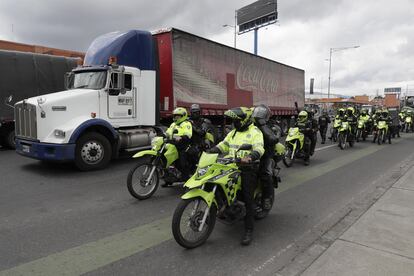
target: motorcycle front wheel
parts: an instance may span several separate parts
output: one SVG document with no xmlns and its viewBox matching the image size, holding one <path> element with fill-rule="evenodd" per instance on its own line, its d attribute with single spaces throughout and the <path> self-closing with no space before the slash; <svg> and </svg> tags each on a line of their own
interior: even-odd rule
<svg viewBox="0 0 414 276">
<path fill-rule="evenodd" d="M 202 198 L 193 198 L 180 201 L 174 213 L 172 223 L 172 230 L 174 238 L 178 244 L 185 248 L 190 249 L 200 246 L 207 240 L 215 226 L 217 209 L 214 202 L 208 210 L 208 205 Z M 200 231 L 200 226 L 204 216 L 207 209 L 208 213 L 203 227 Z"/>
<path fill-rule="evenodd" d="M 385 133 L 381 130 L 380 130 L 378 135 L 378 139 L 377 141 L 378 145 L 381 145 L 383 142 L 384 136 L 383 138 L 384 134 L 382 133 Z"/>
<path fill-rule="evenodd" d="M 130 171 L 128 175 L 127 182 L 127 187 L 130 194 L 137 199 L 142 200 L 146 199 L 150 197 L 154 194 L 157 189 L 159 185 L 159 175 L 156 166 L 149 162 L 145 163 L 139 163 L 133 167 Z"/>
<path fill-rule="evenodd" d="M 292 159 L 292 151 L 293 151 L 292 147 L 287 147 L 285 155 L 283 159 L 283 162 L 286 167 L 290 167 L 292 166 L 294 159 L 294 155 Z"/>
<path fill-rule="evenodd" d="M 337 130 L 335 128 L 332 135 L 332 140 L 335 144 L 337 142 L 338 134 Z"/>
<path fill-rule="evenodd" d="M 346 146 L 345 135 L 342 133 L 340 133 L 338 139 L 339 147 L 342 149 L 340 150 L 344 150 Z"/>
</svg>

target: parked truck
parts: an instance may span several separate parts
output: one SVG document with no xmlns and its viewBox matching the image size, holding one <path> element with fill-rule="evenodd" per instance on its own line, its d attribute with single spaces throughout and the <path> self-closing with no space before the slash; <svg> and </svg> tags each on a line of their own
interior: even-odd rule
<svg viewBox="0 0 414 276">
<path fill-rule="evenodd" d="M 64 88 L 64 76 L 66 72 L 69 72 L 76 67 L 80 59 L 54 56 L 50 55 L 0 50 L 0 74 L 1 78 L 0 85 L 0 145 L 7 148 L 15 148 L 15 143 L 14 139 L 15 133 L 14 112 L 13 103 L 20 101 L 26 98 L 63 90 Z"/>
<path fill-rule="evenodd" d="M 16 130 L 16 151 L 22 155 L 40 160 L 73 161 L 80 170 L 91 170 L 105 167 L 111 159 L 118 157 L 122 152 L 135 152 L 149 147 L 154 136 L 161 134 L 163 125 L 168 125 L 173 109 L 178 106 L 187 107 L 194 103 L 200 104 L 204 114 L 217 124 L 223 124 L 223 112 L 231 107 L 264 104 L 270 106 L 274 116 L 281 120 L 287 126 L 288 118 L 296 113 L 295 102 L 302 108 L 304 104 L 304 71 L 293 67 L 226 46 L 177 29 L 171 28 L 153 32 L 135 30 L 123 32 L 114 32 L 103 35 L 94 40 L 86 53 L 83 66 L 73 69 L 67 77 L 68 90 L 26 99 L 15 104 Z"/>
</svg>

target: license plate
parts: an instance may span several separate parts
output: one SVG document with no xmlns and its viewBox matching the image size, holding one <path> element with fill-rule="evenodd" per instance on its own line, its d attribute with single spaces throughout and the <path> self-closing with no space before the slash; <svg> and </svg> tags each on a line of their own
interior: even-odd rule
<svg viewBox="0 0 414 276">
<path fill-rule="evenodd" d="M 30 153 L 30 146 L 26 145 L 22 145 L 22 151 L 26 153 Z"/>
</svg>

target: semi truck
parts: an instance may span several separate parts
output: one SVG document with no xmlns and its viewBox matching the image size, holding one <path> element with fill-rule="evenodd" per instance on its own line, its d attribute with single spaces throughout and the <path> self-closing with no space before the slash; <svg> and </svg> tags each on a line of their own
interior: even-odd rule
<svg viewBox="0 0 414 276">
<path fill-rule="evenodd" d="M 217 43 L 190 33 L 173 28 L 169 28 L 153 32 L 137 30 L 109 33 L 96 38 L 91 44 L 86 53 L 83 65 L 74 69 L 67 76 L 67 90 L 26 99 L 15 104 L 16 130 L 16 151 L 21 155 L 41 160 L 60 161 L 73 161 L 80 170 L 91 170 L 104 168 L 111 160 L 125 153 L 138 151 L 150 147 L 152 138 L 162 133 L 163 127 L 171 122 L 171 114 L 176 106 L 189 108 L 194 102 L 200 104 L 203 114 L 214 123 L 223 125 L 223 114 L 227 109 L 238 106 L 253 106 L 266 103 L 271 109 L 274 117 L 287 126 L 289 118 L 296 113 L 295 103 L 302 108 L 304 104 L 304 71 L 299 69 Z"/>
<path fill-rule="evenodd" d="M 66 72 L 69 72 L 78 65 L 81 59 L 54 56 L 50 55 L 0 50 L 0 74 L 1 78 L 0 85 L 0 145 L 3 147 L 14 149 L 15 145 L 15 134 L 14 111 L 13 103 L 20 101 L 26 98 L 63 90 L 64 88 L 64 76 Z"/>
</svg>

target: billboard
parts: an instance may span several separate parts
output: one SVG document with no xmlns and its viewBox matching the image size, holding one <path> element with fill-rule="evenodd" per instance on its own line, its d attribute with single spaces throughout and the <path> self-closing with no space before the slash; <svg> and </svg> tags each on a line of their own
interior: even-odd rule
<svg viewBox="0 0 414 276">
<path fill-rule="evenodd" d="M 394 87 L 390 88 L 384 88 L 384 94 L 400 94 L 401 92 L 401 87 Z"/>
<path fill-rule="evenodd" d="M 277 10 L 277 0 L 259 0 L 236 11 L 237 19 L 237 25 L 239 28 L 239 33 L 244 33 L 255 29 L 261 27 L 271 24 L 276 23 L 278 15 Z"/>
</svg>

